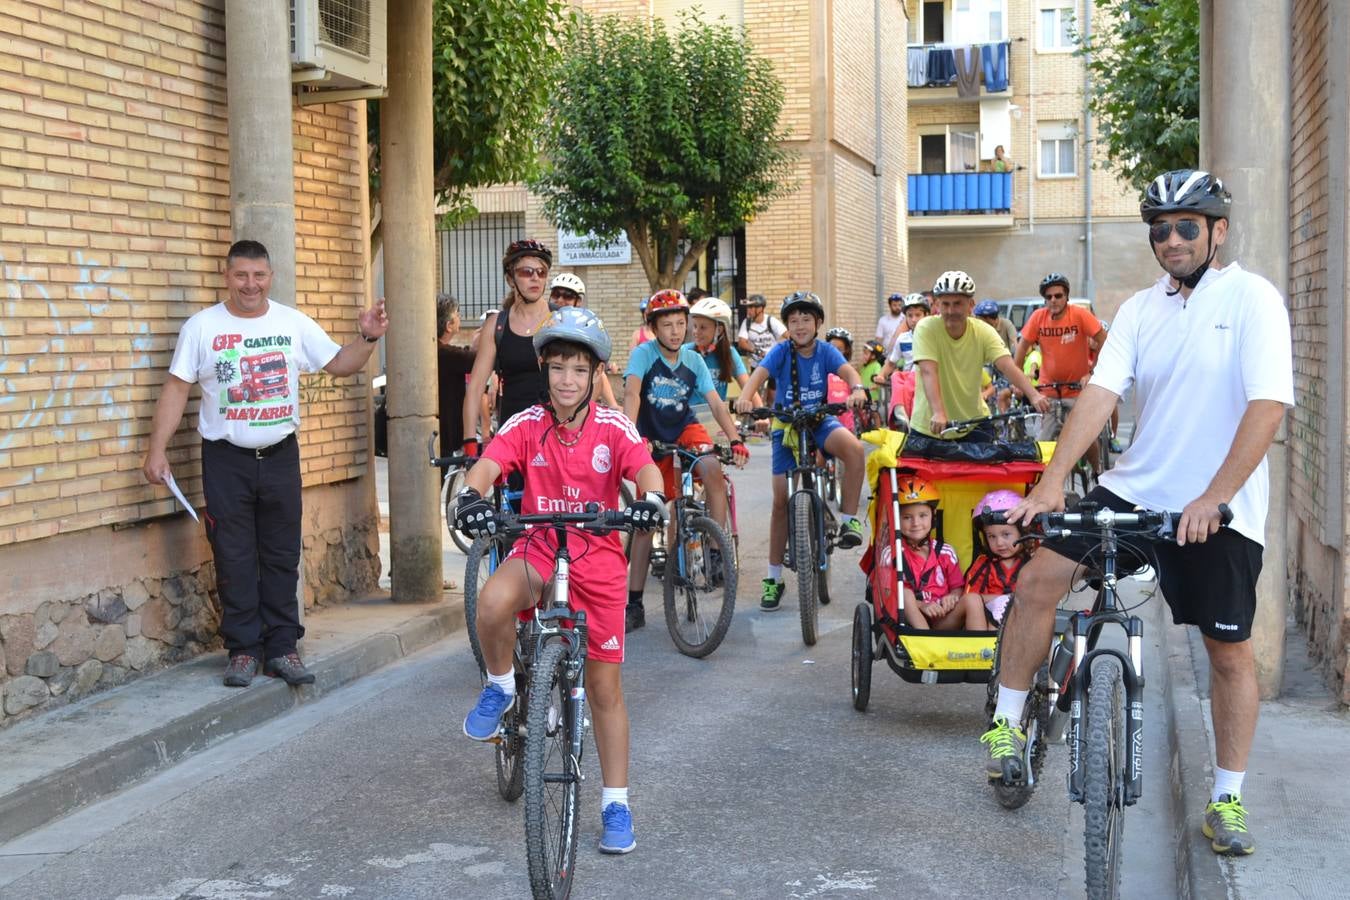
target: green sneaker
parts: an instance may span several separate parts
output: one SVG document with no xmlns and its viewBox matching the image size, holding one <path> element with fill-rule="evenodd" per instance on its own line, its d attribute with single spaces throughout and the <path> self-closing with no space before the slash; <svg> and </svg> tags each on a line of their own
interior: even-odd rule
<svg viewBox="0 0 1350 900">
<path fill-rule="evenodd" d="M 781 599 L 785 591 L 785 583 L 781 581 L 776 581 L 770 578 L 763 578 L 762 583 L 762 591 L 760 601 L 760 610 L 771 611 L 779 609 Z"/>
<path fill-rule="evenodd" d="M 1008 722 L 1005 717 L 997 716 L 992 721 L 990 729 L 983 734 L 980 739 L 981 743 L 988 745 L 988 757 L 986 765 L 986 774 L 990 781 L 1002 779 L 1004 774 L 1004 760 L 1011 758 L 1017 761 L 1016 769 L 1019 773 L 1026 744 L 1026 736 L 1022 730 Z"/>
<path fill-rule="evenodd" d="M 843 523 L 837 541 L 838 546 L 843 549 L 848 549 L 860 546 L 863 542 L 863 529 L 861 520 L 854 518 Z"/>
<path fill-rule="evenodd" d="M 1254 842 L 1246 824 L 1246 811 L 1241 802 L 1240 796 L 1224 794 L 1206 807 L 1202 829 L 1204 836 L 1211 839 L 1211 846 L 1215 853 L 1226 855 L 1251 855 L 1255 850 Z"/>
</svg>

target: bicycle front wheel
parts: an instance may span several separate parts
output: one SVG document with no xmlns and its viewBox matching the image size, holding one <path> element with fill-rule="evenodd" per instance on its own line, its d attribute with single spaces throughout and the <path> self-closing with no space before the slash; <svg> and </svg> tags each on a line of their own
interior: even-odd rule
<svg viewBox="0 0 1350 900">
<path fill-rule="evenodd" d="M 673 641 L 681 653 L 696 658 L 706 657 L 720 645 L 730 625 L 734 611 L 737 583 L 734 548 L 722 528 L 707 516 L 694 516 L 679 526 L 676 546 L 668 557 L 664 582 L 664 603 L 667 626 Z"/>
<path fill-rule="evenodd" d="M 455 469 L 450 473 L 444 493 L 444 508 L 446 525 L 453 543 L 463 553 L 468 553 L 472 544 L 472 538 L 455 528 L 455 519 L 457 500 L 457 495 L 463 485 L 463 469 Z"/>
<path fill-rule="evenodd" d="M 1123 815 L 1125 733 L 1122 671 L 1120 661 L 1112 656 L 1099 656 L 1091 662 L 1086 715 L 1086 736 L 1083 749 L 1085 825 L 1084 846 L 1086 893 L 1091 900 L 1116 897 L 1119 889 Z"/>
<path fill-rule="evenodd" d="M 553 641 L 546 646 L 535 661 L 530 681 L 524 755 L 525 825 L 528 867 L 533 897 L 550 899 L 567 897 L 572 883 L 578 838 L 577 810 L 580 782 L 579 760 L 571 755 L 574 721 L 569 708 L 570 682 L 566 675 L 566 646 Z"/>
<path fill-rule="evenodd" d="M 798 586 L 800 619 L 803 641 L 808 646 L 815 645 L 817 638 L 819 589 L 821 581 L 817 566 L 820 547 L 814 519 L 812 504 L 813 494 L 803 491 L 790 498 L 790 521 L 792 545 L 792 554 Z"/>
</svg>

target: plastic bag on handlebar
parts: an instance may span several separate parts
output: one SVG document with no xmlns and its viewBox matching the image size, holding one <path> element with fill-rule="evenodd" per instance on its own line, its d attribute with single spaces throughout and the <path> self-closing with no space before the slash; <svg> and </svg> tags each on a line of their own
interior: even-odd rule
<svg viewBox="0 0 1350 900">
<path fill-rule="evenodd" d="M 1042 462 L 1039 445 L 1036 441 L 1028 440 L 1005 442 L 963 442 L 937 439 L 915 432 L 910 432 L 900 456 L 949 461 L 964 461 L 980 463 L 1000 463 L 1014 461 Z"/>
</svg>

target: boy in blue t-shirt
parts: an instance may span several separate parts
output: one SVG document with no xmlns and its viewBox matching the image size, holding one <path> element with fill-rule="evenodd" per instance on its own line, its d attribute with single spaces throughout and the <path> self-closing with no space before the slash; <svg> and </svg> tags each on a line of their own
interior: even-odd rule
<svg viewBox="0 0 1350 900">
<path fill-rule="evenodd" d="M 712 449 L 713 441 L 690 407 L 694 398 L 701 397 L 709 405 L 735 456 L 737 466 L 744 466 L 750 453 L 741 440 L 727 406 L 719 397 L 706 364 L 694 349 L 684 346 L 688 325 L 690 305 L 680 290 L 662 290 L 650 297 L 644 314 L 655 338 L 633 349 L 624 376 L 623 412 L 637 425 L 638 433 L 647 440 L 674 443 L 698 453 Z M 642 626 L 645 621 L 642 599 L 651 539 L 636 535 L 631 546 L 628 607 L 626 615 L 627 631 Z M 714 456 L 704 456 L 695 464 L 695 473 L 704 483 L 709 512 L 715 522 L 724 523 L 727 519 L 727 489 L 720 462 Z M 668 456 L 656 461 L 665 479 L 666 497 L 673 499 L 679 494 L 673 459 Z"/>
<path fill-rule="evenodd" d="M 814 407 L 826 403 L 827 375 L 834 373 L 850 387 L 848 405 L 855 409 L 865 405 L 868 396 L 857 372 L 835 347 L 815 337 L 824 319 L 823 305 L 815 293 L 798 291 L 786 298 L 781 310 L 789 339 L 775 345 L 751 375 L 737 403 L 738 412 L 749 412 L 753 406 L 749 398 L 772 376 L 778 387 L 778 405 Z M 829 415 L 813 432 L 816 446 L 844 462 L 844 489 L 840 507 L 842 528 L 837 543 L 842 548 L 858 547 L 862 542 L 862 526 L 857 517 L 866 457 L 860 441 L 833 416 Z M 768 575 L 763 582 L 760 609 L 777 610 L 785 588 L 782 578 L 782 562 L 787 542 L 787 474 L 796 467 L 794 452 L 782 446 L 782 428 L 774 425 L 772 454 L 773 498 L 770 533 Z"/>
</svg>

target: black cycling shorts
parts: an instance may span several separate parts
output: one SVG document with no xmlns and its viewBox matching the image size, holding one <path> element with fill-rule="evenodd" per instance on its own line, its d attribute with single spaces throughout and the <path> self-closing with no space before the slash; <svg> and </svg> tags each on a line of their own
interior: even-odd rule
<svg viewBox="0 0 1350 900">
<path fill-rule="evenodd" d="M 1117 577 L 1124 577 L 1148 565 L 1157 569 L 1159 586 L 1177 624 L 1196 625 L 1204 635 L 1215 640 L 1234 643 L 1249 640 L 1256 604 L 1256 585 L 1262 566 L 1262 545 L 1225 526 L 1202 543 L 1179 546 L 1172 540 L 1148 539 L 1133 535 L 1121 535 L 1117 565 Z M 1100 563 L 1097 537 L 1085 533 L 1062 539 L 1046 539 L 1041 546 L 1088 567 Z M 1120 512 L 1132 511 L 1135 506 L 1099 486 L 1090 491 L 1085 499 Z"/>
</svg>

